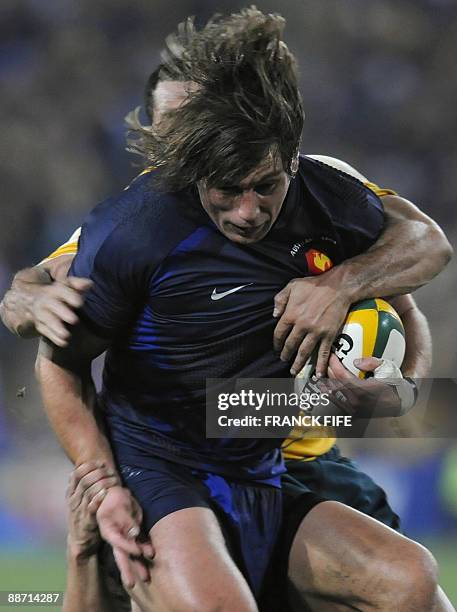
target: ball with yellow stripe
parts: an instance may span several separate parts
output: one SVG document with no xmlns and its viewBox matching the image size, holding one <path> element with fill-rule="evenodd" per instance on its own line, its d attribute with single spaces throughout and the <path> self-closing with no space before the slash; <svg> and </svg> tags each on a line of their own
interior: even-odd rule
<svg viewBox="0 0 457 612">
<path fill-rule="evenodd" d="M 376 298 L 368 300 L 364 300 L 353 305 L 349 311 L 343 327 L 335 340 L 333 350 L 345 367 L 360 378 L 365 378 L 366 374 L 357 369 L 353 363 L 354 359 L 374 356 L 374 357 L 391 360 L 400 368 L 405 354 L 405 331 L 400 317 L 394 308 L 383 299 Z"/>
</svg>

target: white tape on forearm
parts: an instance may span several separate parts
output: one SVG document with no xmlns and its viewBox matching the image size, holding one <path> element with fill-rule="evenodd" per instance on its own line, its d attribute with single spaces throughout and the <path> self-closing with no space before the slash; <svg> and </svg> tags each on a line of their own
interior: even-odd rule
<svg viewBox="0 0 457 612">
<path fill-rule="evenodd" d="M 374 370 L 374 378 L 379 379 L 393 387 L 394 387 L 400 400 L 400 410 L 397 416 L 402 416 L 408 412 L 414 405 L 416 400 L 416 392 L 414 387 L 409 381 L 404 379 L 401 371 L 395 363 L 389 360 L 384 359 L 382 364 Z"/>
</svg>

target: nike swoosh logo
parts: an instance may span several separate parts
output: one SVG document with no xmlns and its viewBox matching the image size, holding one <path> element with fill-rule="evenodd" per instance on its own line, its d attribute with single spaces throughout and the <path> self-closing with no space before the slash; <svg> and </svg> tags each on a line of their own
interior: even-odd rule
<svg viewBox="0 0 457 612">
<path fill-rule="evenodd" d="M 254 284 L 252 283 L 247 283 L 249 284 L 242 285 L 231 289 L 221 293 L 217 293 L 216 287 L 213 291 L 211 295 L 211 300 L 215 301 L 223 298 L 227 296 L 240 290 L 245 287 Z"/>
</svg>

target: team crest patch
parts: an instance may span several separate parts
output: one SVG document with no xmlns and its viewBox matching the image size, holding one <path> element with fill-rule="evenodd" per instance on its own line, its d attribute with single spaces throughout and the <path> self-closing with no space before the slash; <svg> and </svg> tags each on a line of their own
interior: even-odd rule
<svg viewBox="0 0 457 612">
<path fill-rule="evenodd" d="M 333 264 L 329 257 L 324 253 L 315 249 L 309 249 L 305 254 L 308 266 L 309 272 L 313 274 L 320 274 L 328 270 L 333 267 Z"/>
</svg>

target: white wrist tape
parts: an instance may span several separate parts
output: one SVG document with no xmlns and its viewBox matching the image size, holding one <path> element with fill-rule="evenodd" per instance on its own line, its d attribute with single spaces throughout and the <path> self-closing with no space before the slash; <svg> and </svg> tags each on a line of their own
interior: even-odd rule
<svg viewBox="0 0 457 612">
<path fill-rule="evenodd" d="M 397 416 L 402 416 L 408 412 L 414 405 L 417 398 L 417 388 L 414 382 L 411 380 L 403 378 L 400 368 L 392 361 L 384 359 L 382 364 L 374 370 L 374 378 L 379 379 L 394 388 L 400 400 L 400 409 Z"/>
</svg>

